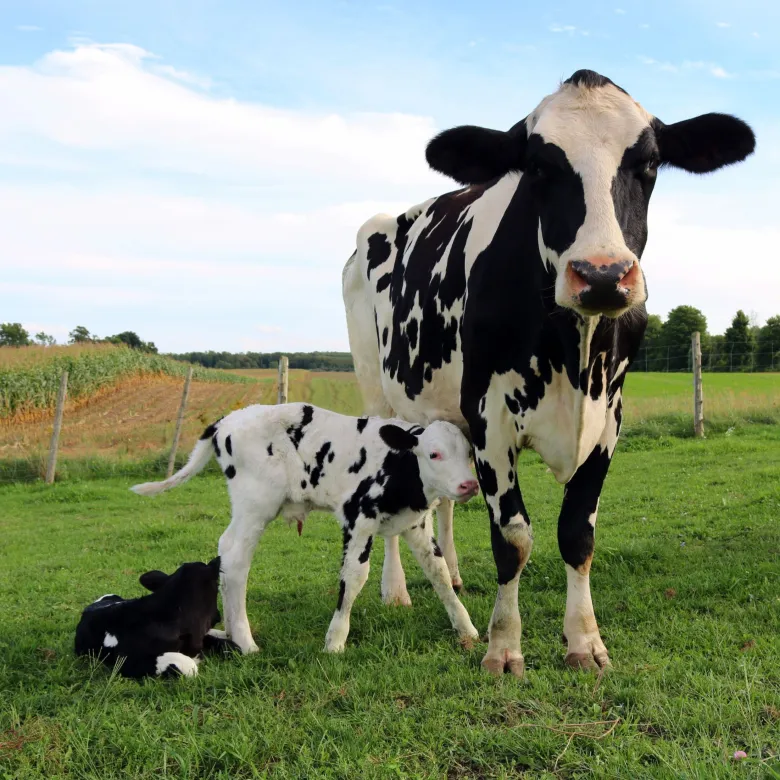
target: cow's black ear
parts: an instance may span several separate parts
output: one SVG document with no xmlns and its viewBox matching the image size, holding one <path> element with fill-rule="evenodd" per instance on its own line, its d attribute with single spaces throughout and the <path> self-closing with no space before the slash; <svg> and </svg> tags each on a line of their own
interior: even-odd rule
<svg viewBox="0 0 780 780">
<path fill-rule="evenodd" d="M 403 451 L 410 450 L 417 446 L 418 442 L 418 438 L 404 429 L 394 424 L 385 424 L 379 430 L 379 434 L 383 441 L 392 449 Z"/>
<path fill-rule="evenodd" d="M 661 164 L 675 167 L 697 174 L 712 172 L 724 166 L 740 162 L 754 152 L 756 143 L 755 135 L 749 125 L 734 116 L 716 113 L 710 113 L 668 125 L 656 119 L 653 124 L 660 155 Z"/>
<path fill-rule="evenodd" d="M 517 124 L 507 132 L 472 126 L 462 126 L 443 131 L 429 142 L 426 149 L 426 159 L 431 168 L 452 178 L 462 184 L 480 184 L 502 176 L 512 170 L 521 170 L 527 139 L 525 122 Z"/>
<path fill-rule="evenodd" d="M 150 591 L 154 592 L 162 586 L 168 578 L 170 576 L 159 570 L 154 570 L 144 573 L 138 578 L 141 585 Z"/>
</svg>

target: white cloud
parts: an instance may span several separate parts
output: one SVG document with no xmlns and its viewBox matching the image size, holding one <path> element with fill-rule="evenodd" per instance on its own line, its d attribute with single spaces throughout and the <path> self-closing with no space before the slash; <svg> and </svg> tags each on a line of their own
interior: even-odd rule
<svg viewBox="0 0 780 780">
<path fill-rule="evenodd" d="M 721 21 L 716 23 L 716 26 L 720 28 L 727 28 L 731 27 L 731 23 Z"/>
<path fill-rule="evenodd" d="M 650 27 L 650 25 L 646 23 L 644 23 L 639 25 L 640 29 L 649 29 Z"/>
<path fill-rule="evenodd" d="M 626 11 L 624 9 L 620 8 L 615 8 L 614 11 L 616 14 L 621 15 L 625 15 L 626 13 Z"/>
<path fill-rule="evenodd" d="M 17 25 L 16 30 L 23 32 L 37 32 L 42 31 L 43 28 L 35 25 Z"/>
<path fill-rule="evenodd" d="M 567 34 L 572 35 L 577 31 L 577 27 L 572 25 L 567 25 L 551 24 L 549 28 L 550 32 L 557 33 L 569 33 Z"/>
<path fill-rule="evenodd" d="M 677 72 L 678 68 L 671 63 L 663 61 L 659 61 L 653 58 L 641 55 L 637 57 L 639 61 L 646 65 L 655 67 L 661 71 L 670 72 Z"/>
<path fill-rule="evenodd" d="M 752 34 L 753 37 L 755 38 L 759 38 L 760 36 L 758 32 L 754 31 Z"/>
<path fill-rule="evenodd" d="M 734 78 L 734 74 L 729 73 L 722 67 L 716 63 L 703 61 L 684 61 L 682 67 L 686 69 L 705 70 L 717 78 Z"/>
<path fill-rule="evenodd" d="M 130 44 L 82 44 L 69 51 L 53 51 L 32 67 L 0 67 L 0 103 L 5 108 L 0 116 L 1 162 L 14 158 L 13 143 L 21 137 L 40 139 L 68 149 L 119 152 L 139 164 L 158 169 L 226 177 L 249 178 L 331 176 L 335 180 L 387 181 L 405 185 L 435 180 L 424 164 L 422 149 L 435 130 L 431 118 L 396 113 L 343 115 L 305 113 L 215 97 L 191 89 L 182 80 L 181 72 L 158 63 L 150 53 Z"/>
</svg>

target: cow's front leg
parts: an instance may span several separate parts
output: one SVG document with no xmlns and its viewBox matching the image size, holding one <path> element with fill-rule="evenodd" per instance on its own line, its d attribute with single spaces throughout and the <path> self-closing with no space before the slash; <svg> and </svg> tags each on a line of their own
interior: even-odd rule
<svg viewBox="0 0 780 780">
<path fill-rule="evenodd" d="M 383 602 L 388 605 L 411 606 L 411 600 L 407 590 L 405 576 L 400 556 L 399 536 L 385 537 L 385 547 L 381 586 L 381 593 Z"/>
<path fill-rule="evenodd" d="M 444 559 L 442 551 L 432 535 L 432 517 L 427 512 L 416 525 L 406 530 L 403 535 L 414 555 L 445 607 L 452 625 L 464 647 L 470 649 L 471 643 L 480 636 L 472 623 L 467 611 L 456 595 L 448 567 Z"/>
<path fill-rule="evenodd" d="M 495 675 L 507 671 L 519 677 L 524 673 L 524 661 L 521 650 L 521 621 L 518 605 L 518 580 L 531 552 L 533 540 L 529 518 L 517 483 L 515 465 L 516 449 L 513 443 L 506 441 L 496 442 L 488 439 L 486 451 L 475 450 L 475 461 L 481 488 L 487 502 L 490 519 L 491 543 L 497 570 L 498 592 L 489 627 L 489 648 L 482 662 L 484 668 Z"/>
<path fill-rule="evenodd" d="M 370 566 L 370 554 L 376 526 L 367 527 L 358 522 L 354 528 L 344 530 L 344 549 L 337 607 L 326 635 L 325 648 L 326 652 L 343 652 L 350 627 L 350 618 L 352 605 L 368 579 Z"/>
<path fill-rule="evenodd" d="M 560 552 L 566 566 L 567 582 L 567 596 L 564 623 L 564 637 L 568 646 L 565 662 L 574 668 L 593 669 L 604 668 L 610 664 L 608 653 L 600 635 L 593 608 L 590 589 L 590 571 L 594 548 L 595 526 L 600 494 L 610 463 L 610 451 L 598 444 L 585 462 L 580 466 L 566 486 L 558 526 L 558 539 Z"/>
<path fill-rule="evenodd" d="M 452 580 L 452 586 L 455 592 L 459 592 L 463 584 L 459 573 L 458 560 L 454 542 L 453 524 L 454 518 L 454 502 L 446 498 L 441 498 L 436 509 L 437 521 L 437 530 L 438 544 L 445 560 Z"/>
</svg>

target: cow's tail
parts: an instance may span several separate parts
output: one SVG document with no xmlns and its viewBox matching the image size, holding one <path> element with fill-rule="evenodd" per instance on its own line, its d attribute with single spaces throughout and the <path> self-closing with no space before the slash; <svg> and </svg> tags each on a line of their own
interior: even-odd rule
<svg viewBox="0 0 780 780">
<path fill-rule="evenodd" d="M 143 483 L 131 487 L 130 490 L 140 495 L 152 496 L 183 484 L 198 473 L 206 466 L 214 452 L 211 439 L 214 432 L 214 426 L 210 426 L 194 447 L 187 462 L 180 470 L 164 481 Z"/>
</svg>

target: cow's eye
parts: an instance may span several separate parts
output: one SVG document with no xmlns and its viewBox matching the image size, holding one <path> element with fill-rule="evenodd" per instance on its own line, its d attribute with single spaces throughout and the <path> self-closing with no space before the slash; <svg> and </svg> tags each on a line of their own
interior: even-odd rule
<svg viewBox="0 0 780 780">
<path fill-rule="evenodd" d="M 532 178 L 538 180 L 544 179 L 547 175 L 547 172 L 544 167 L 540 165 L 538 161 L 530 161 L 525 168 L 525 173 Z"/>
<path fill-rule="evenodd" d="M 651 176 L 655 174 L 657 170 L 658 166 L 658 162 L 655 158 L 650 160 L 646 160 L 639 164 L 638 169 L 639 173 L 646 176 Z"/>
<path fill-rule="evenodd" d="M 430 453 L 430 459 L 435 460 L 441 460 L 442 456 L 440 452 L 435 451 Z"/>
</svg>

